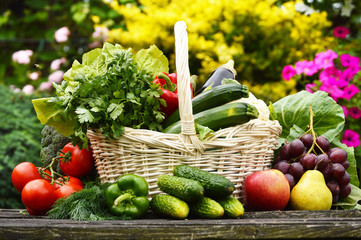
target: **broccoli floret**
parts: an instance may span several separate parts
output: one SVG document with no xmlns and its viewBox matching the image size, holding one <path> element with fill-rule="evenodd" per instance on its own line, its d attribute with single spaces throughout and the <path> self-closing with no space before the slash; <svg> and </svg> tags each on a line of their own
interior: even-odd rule
<svg viewBox="0 0 361 240">
<path fill-rule="evenodd" d="M 42 137 L 41 144 L 40 158 L 44 167 L 49 165 L 52 161 L 52 159 L 59 156 L 61 151 L 65 145 L 71 141 L 71 139 L 63 135 L 56 131 L 56 129 L 47 125 L 45 125 L 41 132 Z M 61 173 L 61 170 L 59 166 L 58 162 L 54 164 L 54 170 L 60 173 Z"/>
</svg>

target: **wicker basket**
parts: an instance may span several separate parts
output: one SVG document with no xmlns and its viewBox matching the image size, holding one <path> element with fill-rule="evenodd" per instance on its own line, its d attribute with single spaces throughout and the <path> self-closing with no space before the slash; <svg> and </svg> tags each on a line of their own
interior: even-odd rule
<svg viewBox="0 0 361 240">
<path fill-rule="evenodd" d="M 123 174 L 132 173 L 142 176 L 146 179 L 149 185 L 150 197 L 160 193 L 156 183 L 158 177 L 162 174 L 171 174 L 174 167 L 181 164 L 191 165 L 207 171 L 222 175 L 231 180 L 235 184 L 236 189 L 233 195 L 241 199 L 242 184 L 244 177 L 254 172 L 270 168 L 274 150 L 277 144 L 277 139 L 282 129 L 277 121 L 265 121 L 256 119 L 244 124 L 219 130 L 210 138 L 200 141 L 195 132 L 190 93 L 190 76 L 188 64 L 188 42 L 185 22 L 177 22 L 175 26 L 176 52 L 176 65 L 177 73 L 180 117 L 182 121 L 182 134 L 167 134 L 150 130 L 126 128 L 124 134 L 115 140 L 106 139 L 99 131 L 88 130 L 87 134 L 93 150 L 97 169 L 101 182 L 114 182 Z"/>
</svg>

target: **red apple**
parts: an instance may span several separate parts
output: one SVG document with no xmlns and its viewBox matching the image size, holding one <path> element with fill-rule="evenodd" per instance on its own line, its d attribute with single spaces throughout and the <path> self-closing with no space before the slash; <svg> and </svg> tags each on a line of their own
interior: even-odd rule
<svg viewBox="0 0 361 240">
<path fill-rule="evenodd" d="M 243 184 L 243 201 L 245 205 L 246 209 L 253 210 L 260 210 L 264 211 L 275 210 L 283 210 L 287 206 L 290 196 L 290 187 L 287 179 L 281 171 L 274 169 L 269 169 L 271 170 L 266 170 L 252 173 L 245 178 Z"/>
</svg>

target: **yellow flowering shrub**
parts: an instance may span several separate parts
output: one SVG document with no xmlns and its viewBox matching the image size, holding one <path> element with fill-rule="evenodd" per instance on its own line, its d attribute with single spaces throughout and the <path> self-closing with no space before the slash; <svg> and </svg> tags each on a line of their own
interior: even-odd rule
<svg viewBox="0 0 361 240">
<path fill-rule="evenodd" d="M 201 82 L 205 81 L 211 72 L 220 65 L 231 59 L 235 60 L 235 67 L 237 71 L 239 81 L 249 83 L 252 91 L 259 92 L 260 97 L 262 92 L 258 86 L 268 83 L 266 94 L 272 94 L 272 97 L 266 96 L 271 102 L 277 100 L 285 93 L 281 91 L 290 91 L 290 85 L 285 86 L 286 82 L 281 79 L 281 73 L 284 66 L 303 59 L 308 59 L 318 51 L 332 44 L 332 38 L 323 37 L 323 32 L 332 25 L 327 19 L 327 14 L 323 12 L 315 12 L 307 16 L 296 11 L 292 1 L 285 3 L 281 8 L 275 5 L 276 0 L 184 0 L 180 1 L 174 0 L 139 0 L 139 5 L 134 4 L 118 5 L 116 0 L 109 4 L 124 17 L 126 30 L 120 29 L 111 30 L 108 35 L 108 41 L 120 44 L 125 47 L 130 47 L 136 51 L 142 48 L 146 48 L 153 44 L 157 45 L 169 58 L 171 64 L 170 68 L 174 72 L 174 24 L 180 20 L 186 21 L 189 41 L 189 57 L 191 73 L 199 76 Z M 277 89 L 271 90 L 275 88 L 274 82 L 279 82 Z"/>
</svg>

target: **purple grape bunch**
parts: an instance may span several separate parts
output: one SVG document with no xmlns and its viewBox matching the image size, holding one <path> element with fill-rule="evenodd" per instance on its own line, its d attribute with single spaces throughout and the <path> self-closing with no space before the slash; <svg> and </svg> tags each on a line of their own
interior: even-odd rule
<svg viewBox="0 0 361 240">
<path fill-rule="evenodd" d="M 331 149 L 329 140 L 323 136 L 316 137 L 316 144 L 312 143 L 314 138 L 312 134 L 304 134 L 299 139 L 295 139 L 288 143 L 288 142 L 282 146 L 274 162 L 273 168 L 281 171 L 286 177 L 290 185 L 291 190 L 295 186 L 305 171 L 315 169 L 321 172 L 325 178 L 326 184 L 330 190 L 333 196 L 333 203 L 337 203 L 339 199 L 347 197 L 351 193 L 350 177 L 346 170 L 349 166 L 349 162 L 347 159 L 347 154 L 345 150 L 335 147 Z M 313 149 L 309 151 L 312 147 Z"/>
</svg>

